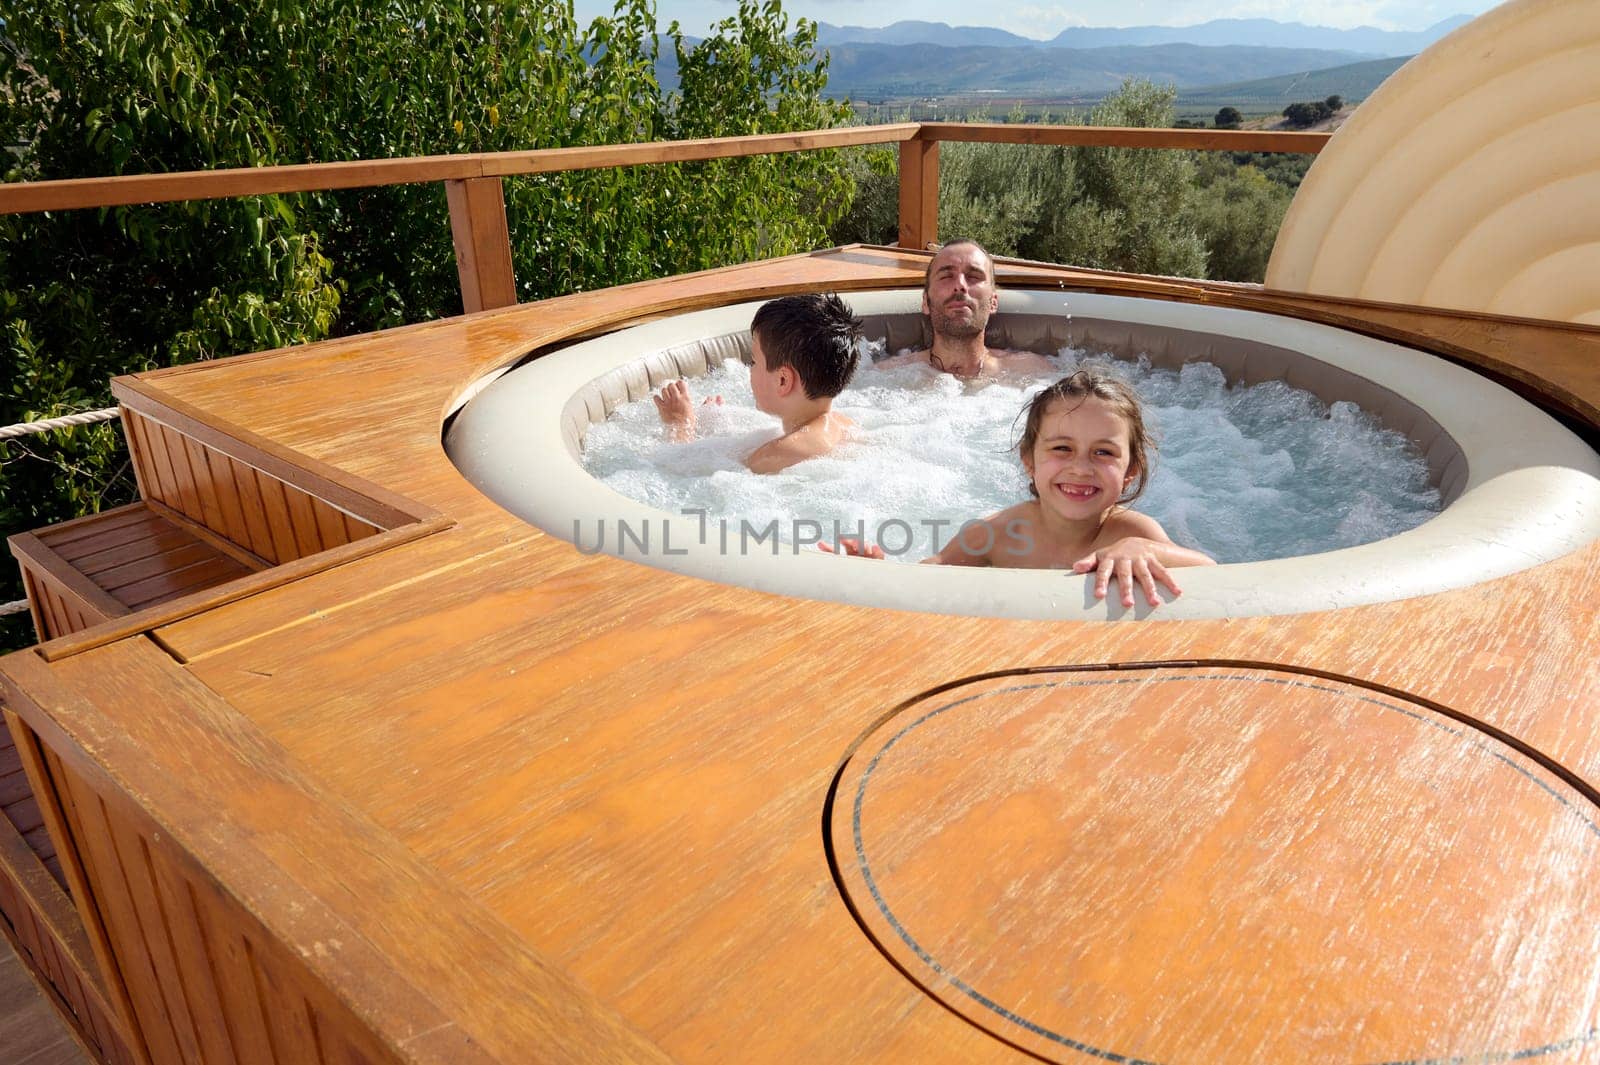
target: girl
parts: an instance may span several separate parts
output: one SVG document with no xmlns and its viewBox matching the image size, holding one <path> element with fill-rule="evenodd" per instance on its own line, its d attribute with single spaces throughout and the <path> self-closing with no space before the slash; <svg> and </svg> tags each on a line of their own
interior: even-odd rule
<svg viewBox="0 0 1600 1065">
<path fill-rule="evenodd" d="M 1158 605 L 1156 583 L 1164 585 L 1174 597 L 1182 593 L 1168 568 L 1215 564 L 1208 555 L 1174 544 L 1154 518 L 1127 509 L 1147 485 L 1151 450 L 1137 395 L 1124 381 L 1094 368 L 1078 370 L 1041 391 L 1029 403 L 1018 452 L 1029 478 L 1033 498 L 967 525 L 936 555 L 923 561 L 933 564 L 1030 568 L 1070 568 L 1078 573 L 1096 572 L 1095 597 L 1105 598 L 1110 580 L 1118 581 L 1123 607 L 1134 606 L 1134 584 L 1142 588 L 1150 606 Z M 846 541 L 841 545 L 849 553 L 883 558 L 880 547 Z"/>
</svg>

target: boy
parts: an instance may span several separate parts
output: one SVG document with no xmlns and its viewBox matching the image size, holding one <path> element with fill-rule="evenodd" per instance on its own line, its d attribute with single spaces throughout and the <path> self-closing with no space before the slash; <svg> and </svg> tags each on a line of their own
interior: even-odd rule
<svg viewBox="0 0 1600 1065">
<path fill-rule="evenodd" d="M 844 416 L 831 412 L 832 399 L 844 388 L 857 364 L 860 323 L 837 295 L 805 294 L 779 298 L 763 305 L 752 319 L 751 385 L 756 407 L 782 420 L 782 435 L 756 449 L 745 460 L 746 467 L 759 474 L 774 473 L 828 452 L 846 438 L 853 424 Z M 689 441 L 695 437 L 696 411 L 683 380 L 673 381 L 652 398 L 672 439 Z M 720 402 L 719 396 L 705 402 Z"/>
</svg>

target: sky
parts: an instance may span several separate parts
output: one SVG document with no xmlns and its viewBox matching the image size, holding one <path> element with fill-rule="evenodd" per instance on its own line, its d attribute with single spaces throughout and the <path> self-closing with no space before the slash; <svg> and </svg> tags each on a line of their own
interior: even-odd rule
<svg viewBox="0 0 1600 1065">
<path fill-rule="evenodd" d="M 1219 18 L 1266 18 L 1342 28 L 1368 25 L 1391 30 L 1420 30 L 1455 14 L 1477 15 L 1496 5 L 1499 0 L 1022 0 L 981 8 L 966 0 L 878 0 L 869 4 L 854 0 L 784 0 L 784 10 L 793 18 L 799 16 L 839 25 L 884 26 L 904 19 L 997 27 L 1029 38 L 1048 39 L 1069 26 L 1188 25 Z M 714 23 L 737 12 L 737 0 L 656 0 L 658 21 L 663 28 L 677 18 L 686 33 L 699 37 Z M 578 17 L 584 21 L 612 10 L 609 0 L 575 0 Z"/>
</svg>

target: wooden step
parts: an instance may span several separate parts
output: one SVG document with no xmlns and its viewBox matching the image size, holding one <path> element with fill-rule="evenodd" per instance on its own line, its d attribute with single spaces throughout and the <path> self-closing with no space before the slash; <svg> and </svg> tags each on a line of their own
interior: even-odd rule
<svg viewBox="0 0 1600 1065">
<path fill-rule="evenodd" d="M 77 632 L 107 619 L 125 615 L 265 569 L 270 563 L 157 502 L 144 501 L 9 538 L 10 549 L 22 570 L 38 637 L 43 641 Z"/>
</svg>

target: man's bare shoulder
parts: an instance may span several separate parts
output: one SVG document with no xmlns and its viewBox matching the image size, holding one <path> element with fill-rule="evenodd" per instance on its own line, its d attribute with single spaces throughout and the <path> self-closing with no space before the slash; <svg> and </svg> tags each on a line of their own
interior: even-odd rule
<svg viewBox="0 0 1600 1065">
<path fill-rule="evenodd" d="M 1012 371 L 1035 372 L 1054 372 L 1060 368 L 1047 357 L 1038 353 L 1021 349 L 990 349 L 990 354 L 1001 362 L 1004 368 Z"/>
<path fill-rule="evenodd" d="M 1046 357 L 1030 351 L 1019 349 L 987 349 L 987 358 L 994 360 L 988 365 L 991 371 L 997 369 L 1005 372 L 1038 374 L 1043 373 L 1055 373 L 1059 368 Z M 914 365 L 933 365 L 931 348 L 914 351 L 907 351 L 878 361 L 873 365 L 884 370 Z"/>
<path fill-rule="evenodd" d="M 873 364 L 876 368 L 891 369 L 910 365 L 929 364 L 930 360 L 931 349 L 922 349 L 917 351 L 906 351 L 899 354 L 878 360 Z"/>
</svg>

